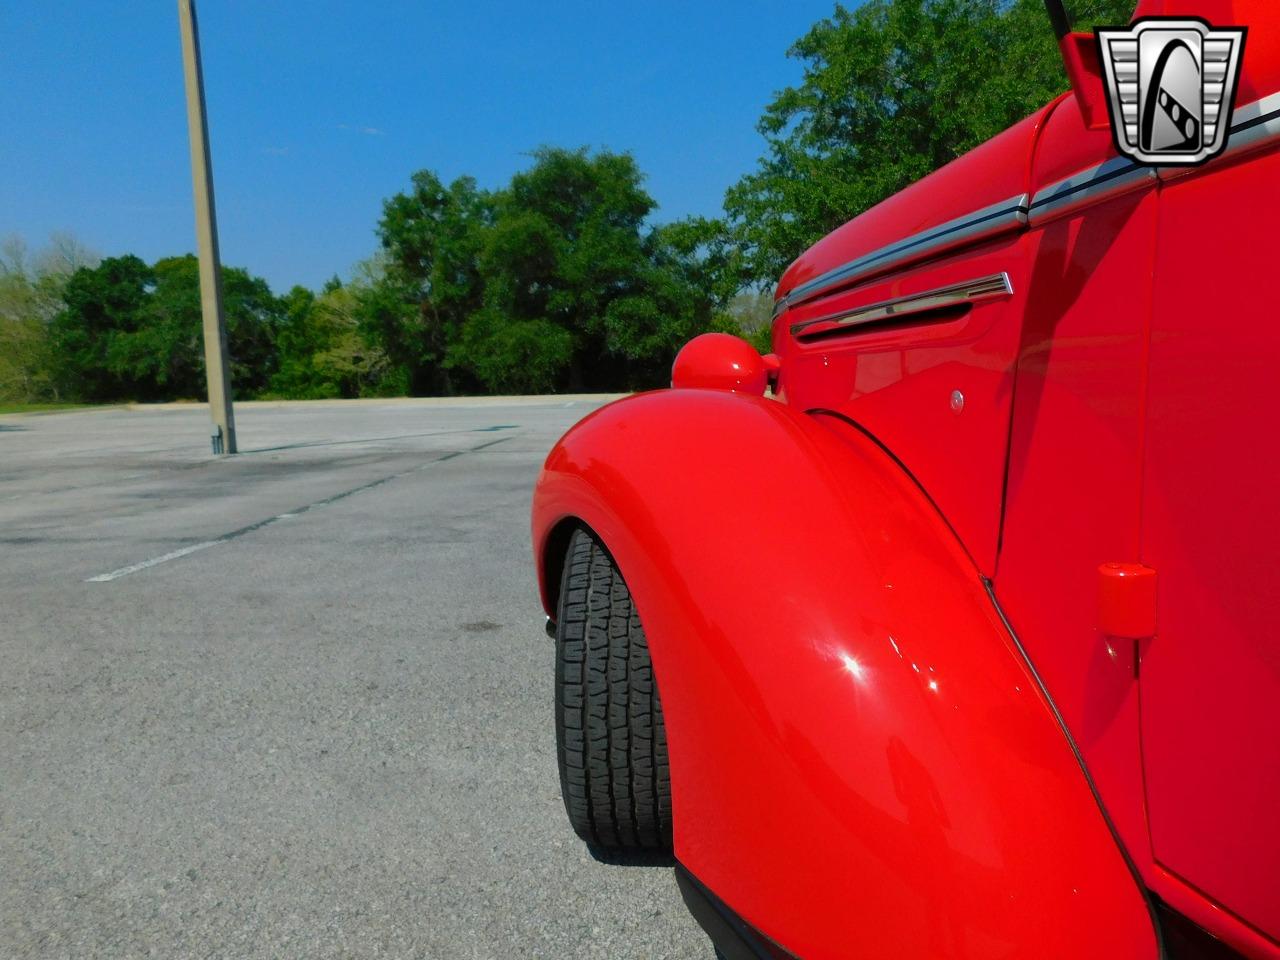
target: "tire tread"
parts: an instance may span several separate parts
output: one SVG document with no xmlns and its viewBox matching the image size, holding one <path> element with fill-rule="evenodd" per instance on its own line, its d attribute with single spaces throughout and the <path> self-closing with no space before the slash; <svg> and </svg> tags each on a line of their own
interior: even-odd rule
<svg viewBox="0 0 1280 960">
<path fill-rule="evenodd" d="M 576 833 L 589 844 L 608 850 L 670 850 L 671 841 L 671 800 L 666 734 L 656 681 L 645 635 L 631 593 L 604 546 L 586 530 L 578 529 L 571 537 L 562 576 L 556 638 L 556 732 L 561 789 L 567 814 Z"/>
</svg>

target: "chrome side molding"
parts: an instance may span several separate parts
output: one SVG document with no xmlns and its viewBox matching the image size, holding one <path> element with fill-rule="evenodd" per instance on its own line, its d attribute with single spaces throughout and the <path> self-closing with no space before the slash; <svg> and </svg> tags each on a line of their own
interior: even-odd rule
<svg viewBox="0 0 1280 960">
<path fill-rule="evenodd" d="M 1048 185 L 1037 191 L 1031 199 L 1029 210 L 1030 223 L 1034 226 L 1045 220 L 1129 191 L 1152 185 L 1157 178 L 1164 181 L 1191 175 L 1214 168 L 1216 160 L 1203 167 L 1142 167 L 1125 157 L 1115 157 L 1105 162 L 1080 171 L 1067 178 Z M 1233 156 L 1255 148 L 1272 144 L 1280 135 L 1280 94 L 1273 94 L 1238 108 L 1233 113 L 1229 140 L 1223 156 Z"/>
<path fill-rule="evenodd" d="M 943 253 L 955 247 L 985 240 L 1005 232 L 1037 224 L 1121 193 L 1154 185 L 1157 179 L 1167 180 L 1199 173 L 1207 167 L 1144 168 L 1123 157 L 1115 157 L 1041 188 L 1032 196 L 1022 194 L 894 242 L 836 267 L 793 288 L 775 303 L 774 318 L 795 306 L 882 273 Z M 1280 137 L 1280 91 L 1234 109 L 1225 157 L 1276 144 Z M 1221 157 L 1206 166 L 1211 170 Z"/>
<path fill-rule="evenodd" d="M 779 301 L 775 309 L 775 316 L 783 310 L 852 284 L 856 281 L 959 246 L 971 244 L 1026 225 L 1029 200 L 1027 194 L 1022 194 L 962 216 L 878 249 L 854 260 L 841 265 L 797 286 Z"/>
<path fill-rule="evenodd" d="M 1085 169 L 1041 189 L 1032 197 L 1029 213 L 1032 226 L 1037 226 L 1042 221 L 1145 186 L 1153 186 L 1156 179 L 1156 168 L 1141 166 L 1125 157 L 1115 157 L 1099 165 Z"/>
<path fill-rule="evenodd" d="M 1012 295 L 1013 289 L 1007 271 L 911 295 L 878 302 L 851 310 L 830 314 L 791 325 L 790 331 L 793 336 L 815 334 L 943 308 L 965 305 L 985 300 Z"/>
<path fill-rule="evenodd" d="M 1233 114 L 1228 142 L 1223 156 L 1227 157 L 1274 145 L 1280 137 L 1280 93 L 1274 93 L 1236 109 Z M 1199 172 L 1203 167 L 1180 167 L 1176 168 L 1160 168 L 1157 173 L 1162 181 Z M 1211 161 L 1206 166 L 1211 168 L 1216 161 Z"/>
</svg>

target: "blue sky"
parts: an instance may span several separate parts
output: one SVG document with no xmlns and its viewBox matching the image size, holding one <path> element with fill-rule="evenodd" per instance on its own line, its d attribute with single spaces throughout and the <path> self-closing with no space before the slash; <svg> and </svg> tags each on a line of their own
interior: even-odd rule
<svg viewBox="0 0 1280 960">
<path fill-rule="evenodd" d="M 719 211 L 724 189 L 753 166 L 764 147 L 754 125 L 773 92 L 800 79 L 800 65 L 784 56 L 789 44 L 833 8 L 832 0 L 739 0 L 717 4 L 516 2 L 285 2 L 281 0 L 201 0 L 199 10 L 223 260 L 266 277 L 278 292 L 298 282 L 315 287 L 373 251 L 381 200 L 405 186 L 412 171 L 429 166 L 447 179 L 470 173 L 485 187 L 498 187 L 528 162 L 527 151 L 541 144 L 603 147 L 634 152 L 664 220 Z M 0 2 L 0 236 L 17 233 L 38 249 L 54 230 L 67 230 L 104 256 L 132 252 L 149 260 L 193 249 L 193 222 L 176 5 L 172 0 L 117 2 Z"/>
</svg>

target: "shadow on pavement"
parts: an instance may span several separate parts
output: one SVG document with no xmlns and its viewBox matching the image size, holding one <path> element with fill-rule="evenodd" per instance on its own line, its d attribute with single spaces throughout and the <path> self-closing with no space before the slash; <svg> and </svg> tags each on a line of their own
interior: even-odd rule
<svg viewBox="0 0 1280 960">
<path fill-rule="evenodd" d="M 658 867 L 673 868 L 677 862 L 671 852 L 651 851 L 625 851 L 607 850 L 588 844 L 587 849 L 592 858 L 601 863 L 614 866 L 635 867 Z"/>
</svg>

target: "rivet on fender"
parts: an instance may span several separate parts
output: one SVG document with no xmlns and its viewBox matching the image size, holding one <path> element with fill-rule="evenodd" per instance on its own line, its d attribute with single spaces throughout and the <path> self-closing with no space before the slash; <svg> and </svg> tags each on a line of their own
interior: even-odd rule
<svg viewBox="0 0 1280 960">
<path fill-rule="evenodd" d="M 1122 638 L 1139 639 L 1153 637 L 1156 632 L 1156 570 L 1141 564 L 1110 562 L 1098 566 L 1098 628 L 1104 635 Z"/>
</svg>

